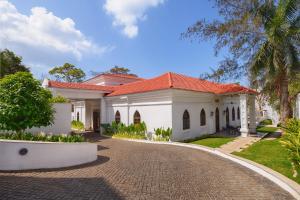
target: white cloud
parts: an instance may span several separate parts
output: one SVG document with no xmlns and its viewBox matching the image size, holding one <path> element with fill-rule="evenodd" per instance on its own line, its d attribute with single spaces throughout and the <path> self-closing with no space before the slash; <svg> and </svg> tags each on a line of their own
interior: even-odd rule
<svg viewBox="0 0 300 200">
<path fill-rule="evenodd" d="M 138 28 L 137 24 L 139 20 L 145 20 L 146 18 L 147 17 L 145 13 L 148 8 L 155 7 L 165 2 L 165 0 L 106 0 L 105 5 L 104 3 L 104 8 L 108 14 L 113 15 L 114 19 L 113 24 L 115 26 L 122 26 L 123 28 L 123 32 L 127 37 L 132 38 L 136 37 L 138 34 L 139 29 Z"/>
<path fill-rule="evenodd" d="M 53 65 L 72 59 L 80 60 L 84 54 L 91 54 L 89 53 L 99 54 L 111 50 L 111 47 L 100 47 L 87 38 L 82 32 L 75 27 L 75 23 L 72 19 L 68 18 L 63 19 L 56 16 L 45 8 L 41 7 L 33 7 L 30 14 L 28 16 L 19 12 L 14 5 L 6 0 L 0 0 L 0 49 L 7 48 L 14 51 L 18 54 L 22 56 L 27 63 L 31 63 L 39 65 Z"/>
</svg>

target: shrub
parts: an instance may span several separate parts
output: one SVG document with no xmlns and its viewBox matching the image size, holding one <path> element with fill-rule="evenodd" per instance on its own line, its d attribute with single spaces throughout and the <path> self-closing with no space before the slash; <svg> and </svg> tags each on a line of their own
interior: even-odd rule
<svg viewBox="0 0 300 200">
<path fill-rule="evenodd" d="M 128 126 L 124 125 L 126 124 L 120 123 L 112 122 L 112 124 L 102 124 L 100 125 L 104 128 L 105 132 L 106 135 L 115 136 L 121 135 L 125 137 L 136 138 L 145 138 L 145 135 L 147 131 L 147 128 L 145 122 L 144 122 L 137 124 L 131 124 Z"/>
<path fill-rule="evenodd" d="M 101 127 L 104 129 L 104 133 L 107 135 L 112 135 L 113 131 L 111 125 L 108 123 L 104 123 L 100 125 L 102 126 Z"/>
<path fill-rule="evenodd" d="M 11 131 L 22 132 L 26 129 L 36 127 L 48 126 L 52 124 L 54 119 L 54 111 L 51 104 L 50 99 L 53 97 L 50 91 L 42 87 L 39 81 L 33 78 L 32 74 L 25 72 L 18 72 L 18 73 L 6 76 L 2 79 L 0 79 L 0 130 L 6 130 Z"/>
<path fill-rule="evenodd" d="M 264 119 L 266 120 L 262 120 L 260 123 L 260 125 L 272 125 L 272 120 L 270 119 Z"/>
<path fill-rule="evenodd" d="M 281 143 L 287 149 L 289 153 L 289 159 L 291 160 L 294 172 L 294 177 L 298 176 L 297 175 L 297 170 L 300 169 L 300 120 L 293 119 L 289 119 L 291 120 L 288 120 L 283 128 L 285 131 L 285 133 L 282 138 Z"/>
<path fill-rule="evenodd" d="M 71 123 L 71 128 L 75 130 L 83 131 L 84 129 L 84 124 L 80 121 L 73 120 Z"/>
<path fill-rule="evenodd" d="M 170 128 L 165 129 L 162 127 L 163 128 L 154 129 L 156 137 L 155 140 L 162 141 L 169 141 L 172 134 L 172 129 Z"/>
<path fill-rule="evenodd" d="M 50 100 L 51 103 L 69 103 L 70 101 L 64 97 L 59 95 L 58 96 L 52 97 Z"/>
<path fill-rule="evenodd" d="M 71 143 L 78 142 L 83 142 L 85 141 L 83 136 L 81 135 L 52 135 L 40 134 L 24 133 L 18 132 L 20 133 L 14 133 L 0 134 L 0 139 L 17 140 L 36 141 L 55 142 L 67 142 Z"/>
</svg>

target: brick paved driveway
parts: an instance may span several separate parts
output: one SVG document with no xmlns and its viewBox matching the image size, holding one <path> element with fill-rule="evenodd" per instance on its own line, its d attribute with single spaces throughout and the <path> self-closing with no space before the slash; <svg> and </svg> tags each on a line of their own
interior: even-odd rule
<svg viewBox="0 0 300 200">
<path fill-rule="evenodd" d="M 14 173 L 0 172 L 0 199 L 28 199 L 32 200 L 37 199 L 293 199 L 290 195 L 268 180 L 253 172 L 229 161 L 201 151 L 182 147 L 137 143 L 111 139 L 101 139 L 98 143 L 98 152 L 99 156 L 97 161 L 93 163 L 81 166 L 56 170 L 39 170 Z"/>
</svg>

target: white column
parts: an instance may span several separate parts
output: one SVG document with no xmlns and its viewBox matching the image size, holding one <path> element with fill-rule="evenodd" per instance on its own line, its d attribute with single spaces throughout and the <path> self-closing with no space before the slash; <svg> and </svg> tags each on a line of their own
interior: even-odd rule
<svg viewBox="0 0 300 200">
<path fill-rule="evenodd" d="M 107 123 L 107 112 L 105 99 L 102 97 L 101 100 L 100 104 L 101 108 L 100 110 L 101 114 L 100 119 L 101 124 L 106 123 Z"/>
<path fill-rule="evenodd" d="M 256 133 L 256 117 L 255 100 L 255 95 L 250 95 L 248 96 L 249 104 L 249 129 L 250 133 Z"/>
<path fill-rule="evenodd" d="M 247 137 L 249 135 L 248 122 L 248 116 L 247 99 L 247 95 L 245 94 L 241 94 L 240 97 L 240 114 L 241 130 L 240 128 L 241 136 L 243 137 Z"/>
<path fill-rule="evenodd" d="M 296 108 L 295 117 L 298 119 L 300 119 L 300 92 L 297 96 L 296 103 Z"/>
</svg>

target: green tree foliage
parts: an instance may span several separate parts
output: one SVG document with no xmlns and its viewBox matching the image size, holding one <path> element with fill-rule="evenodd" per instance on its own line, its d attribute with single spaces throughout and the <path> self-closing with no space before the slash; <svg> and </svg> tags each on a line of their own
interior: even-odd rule
<svg viewBox="0 0 300 200">
<path fill-rule="evenodd" d="M 239 78 L 242 73 L 243 75 L 243 69 L 241 68 L 240 67 L 237 62 L 229 58 L 226 58 L 226 59 L 220 62 L 220 64 L 219 68 L 215 70 L 216 69 L 211 68 L 211 73 L 204 73 L 200 75 L 200 78 L 203 79 L 210 80 L 218 83 L 227 81 L 228 79 L 235 80 Z"/>
<path fill-rule="evenodd" d="M 129 74 L 130 70 L 127 68 L 116 66 L 114 67 L 109 70 L 109 73 L 116 74 Z"/>
<path fill-rule="evenodd" d="M 54 111 L 50 102 L 52 96 L 51 92 L 43 88 L 38 80 L 34 79 L 32 75 L 28 72 L 18 72 L 14 74 L 6 76 L 0 80 L 0 130 L 7 130 L 12 131 L 21 132 L 28 128 L 46 126 L 53 124 L 54 115 Z"/>
<path fill-rule="evenodd" d="M 59 96 L 52 97 L 50 100 L 51 103 L 70 103 L 70 100 L 62 96 L 58 95 Z"/>
<path fill-rule="evenodd" d="M 79 68 L 77 68 L 73 65 L 68 63 L 66 63 L 62 66 L 55 67 L 49 71 L 49 74 L 54 76 L 56 79 L 56 80 L 68 82 L 81 82 L 84 80 L 85 76 L 85 75 L 84 71 Z"/>
<path fill-rule="evenodd" d="M 95 76 L 95 75 L 104 74 L 122 74 L 129 75 L 137 77 L 137 75 L 132 73 L 130 73 L 130 69 L 123 67 L 115 66 L 109 70 L 105 72 L 96 72 L 92 71 L 91 74 Z"/>
<path fill-rule="evenodd" d="M 4 49 L 6 50 L 0 51 L 0 79 L 4 77 L 6 75 L 13 74 L 17 72 L 29 72 L 29 68 L 28 68 L 22 64 L 22 57 L 20 57 L 14 54 L 14 52 L 8 50 L 8 49 Z"/>
<path fill-rule="evenodd" d="M 213 74 L 218 77 L 223 72 L 236 73 L 237 76 L 249 76 L 253 84 L 260 82 L 263 92 L 271 93 L 270 98 L 277 96 L 279 103 L 281 118 L 282 123 L 287 118 L 291 116 L 290 99 L 288 86 L 300 68 L 299 61 L 300 37 L 300 19 L 299 14 L 300 6 L 299 0 L 281 0 L 277 1 L 267 0 L 215 0 L 219 13 L 223 18 L 222 20 L 215 20 L 209 23 L 204 19 L 199 21 L 194 25 L 188 28 L 187 32 L 183 34 L 184 37 L 202 39 L 206 40 L 211 39 L 216 39 L 216 43 L 215 47 L 216 55 L 224 47 L 228 48 L 232 55 L 230 65 L 233 61 L 240 67 L 230 70 L 230 66 L 223 65 Z"/>
</svg>

